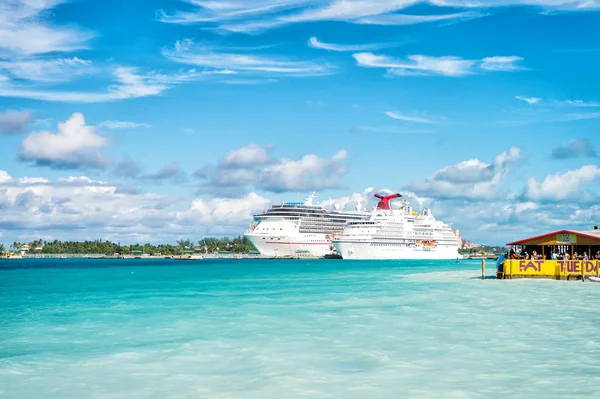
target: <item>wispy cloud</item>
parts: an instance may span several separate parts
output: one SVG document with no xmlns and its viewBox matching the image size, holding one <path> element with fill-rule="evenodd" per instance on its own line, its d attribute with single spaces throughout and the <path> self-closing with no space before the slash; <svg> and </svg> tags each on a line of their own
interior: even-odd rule
<svg viewBox="0 0 600 399">
<path fill-rule="evenodd" d="M 98 126 L 110 129 L 132 129 L 142 127 L 150 129 L 151 125 L 146 123 L 140 123 L 124 121 L 114 121 L 108 120 L 102 122 L 98 124 Z"/>
<path fill-rule="evenodd" d="M 541 98 L 536 97 L 532 97 L 516 96 L 515 98 L 519 100 L 523 101 L 529 104 L 530 105 L 536 104 L 540 102 Z"/>
<path fill-rule="evenodd" d="M 218 48 L 194 43 L 192 40 L 187 39 L 182 41 L 177 41 L 174 47 L 170 49 L 163 49 L 162 53 L 164 57 L 174 62 L 207 68 L 231 70 L 240 73 L 263 74 L 272 74 L 294 76 L 316 76 L 330 74 L 332 69 L 329 65 L 321 64 L 311 61 L 296 61 L 281 57 L 266 56 L 242 53 L 225 52 Z"/>
<path fill-rule="evenodd" d="M 95 35 L 91 32 L 71 25 L 67 26 L 53 25 L 46 22 L 44 17 L 49 14 L 49 10 L 68 0 L 5 0 L 0 3 L 0 56 L 8 54 L 16 57 L 77 50 L 87 48 L 89 42 Z"/>
<path fill-rule="evenodd" d="M 96 70 L 91 61 L 74 57 L 72 58 L 56 58 L 52 59 L 36 58 L 0 60 L 0 71 L 4 72 L 7 76 L 13 79 L 20 79 L 38 82 L 53 82 L 68 81 L 78 76 L 94 73 Z"/>
<path fill-rule="evenodd" d="M 600 112 L 590 112 L 586 113 L 570 113 L 563 116 L 559 116 L 554 119 L 556 121 L 565 121 L 563 122 L 572 121 L 585 120 L 592 119 L 596 119 L 600 118 Z"/>
<path fill-rule="evenodd" d="M 56 90 L 45 87 L 38 88 L 13 82 L 8 79 L 4 81 L 0 80 L 0 97 L 7 97 L 26 98 L 45 101 L 77 103 L 84 103 L 107 102 L 135 98 L 158 95 L 174 85 L 210 76 L 214 72 L 199 72 L 193 69 L 185 72 L 175 74 L 141 73 L 138 68 L 121 66 L 113 69 L 112 73 L 115 82 L 102 91 L 78 91 Z"/>
<path fill-rule="evenodd" d="M 522 57 L 514 56 L 495 56 L 493 57 L 487 57 L 482 59 L 479 65 L 481 69 L 492 71 L 513 71 L 526 69 L 522 66 L 517 64 L 524 59 Z"/>
<path fill-rule="evenodd" d="M 577 100 L 565 100 L 560 102 L 558 102 L 562 105 L 570 106 L 574 107 L 591 108 L 600 107 L 600 102 L 589 101 Z"/>
<path fill-rule="evenodd" d="M 409 116 L 400 114 L 396 112 L 389 111 L 384 113 L 389 117 L 393 119 L 409 122 L 427 124 L 433 124 L 438 122 L 433 121 L 433 120 L 421 117 Z"/>
<path fill-rule="evenodd" d="M 271 0 L 237 1 L 181 0 L 193 6 L 185 11 L 157 11 L 157 20 L 166 23 L 189 24 L 201 24 L 206 29 L 215 29 L 219 31 L 253 34 L 295 23 L 319 21 L 340 21 L 359 24 L 396 25 L 406 25 L 439 21 L 460 22 L 485 16 L 496 8 L 507 6 L 536 6 L 547 12 L 566 11 L 589 11 L 600 8 L 596 1 L 584 0 L 510 0 L 499 2 L 495 0 L 484 0 L 473 2 L 461 0 L 376 0 L 329 0 L 325 1 L 311 0 Z M 425 4 L 440 9 L 430 15 L 419 15 L 400 13 L 418 4 Z M 436 12 L 447 8 L 460 11 L 447 14 Z"/>
<path fill-rule="evenodd" d="M 219 81 L 219 83 L 230 85 L 259 85 L 273 83 L 277 82 L 277 80 L 275 79 L 224 79 Z"/>
<path fill-rule="evenodd" d="M 344 52 L 351 51 L 362 51 L 375 50 L 384 48 L 397 46 L 399 44 L 393 43 L 379 43 L 357 44 L 338 44 L 321 42 L 314 36 L 309 39 L 308 43 L 310 47 L 332 51 Z"/>
<path fill-rule="evenodd" d="M 474 11 L 468 11 L 449 14 L 427 15 L 416 15 L 400 14 L 396 12 L 425 1 L 413 0 L 356 0 L 352 1 L 338 0 L 323 1 L 311 0 L 264 0 L 241 2 L 228 2 L 189 0 L 184 0 L 198 7 L 185 11 L 167 12 L 163 10 L 157 11 L 157 20 L 166 23 L 189 24 L 202 24 L 207 28 L 239 33 L 256 33 L 294 23 L 318 21 L 341 21 L 360 24 L 393 25 L 405 25 L 452 20 L 458 22 L 480 17 L 485 14 Z M 437 6 L 447 6 L 443 2 Z"/>
<path fill-rule="evenodd" d="M 513 64 L 523 58 L 514 56 L 508 57 L 488 57 L 481 60 L 468 60 L 453 56 L 434 57 L 421 55 L 410 55 L 405 59 L 398 59 L 385 55 L 378 55 L 368 52 L 352 54 L 358 64 L 365 67 L 386 68 L 389 75 L 395 76 L 418 75 L 438 75 L 454 77 L 459 77 L 475 73 L 475 67 L 491 71 L 511 71 L 519 69 Z"/>
<path fill-rule="evenodd" d="M 398 14 L 394 13 L 377 15 L 358 19 L 354 22 L 360 24 L 383 25 L 410 25 L 430 22 L 445 21 L 464 21 L 484 17 L 490 14 L 469 11 L 459 13 L 436 15 L 420 15 Z"/>
<path fill-rule="evenodd" d="M 324 106 L 325 104 L 326 103 L 322 100 L 306 100 L 305 99 L 304 104 L 314 106 Z"/>
<path fill-rule="evenodd" d="M 408 129 L 404 127 L 399 126 L 387 125 L 382 125 L 378 126 L 360 126 L 354 127 L 349 130 L 352 132 L 367 132 L 378 133 L 401 134 L 419 135 L 422 134 L 433 134 L 434 132 L 429 130 L 415 129 Z"/>
</svg>

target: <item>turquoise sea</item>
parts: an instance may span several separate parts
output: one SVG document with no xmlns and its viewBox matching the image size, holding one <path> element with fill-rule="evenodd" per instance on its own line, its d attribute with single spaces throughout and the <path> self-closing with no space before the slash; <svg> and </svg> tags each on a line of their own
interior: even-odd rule
<svg viewBox="0 0 600 399">
<path fill-rule="evenodd" d="M 544 280 L 481 281 L 480 262 L 357 262 L 338 260 L 206 260 L 183 262 L 164 260 L 0 260 L 0 398 L 276 398 L 587 398 L 600 397 L 600 284 Z M 488 274 L 493 274 L 493 262 L 488 264 Z"/>
</svg>

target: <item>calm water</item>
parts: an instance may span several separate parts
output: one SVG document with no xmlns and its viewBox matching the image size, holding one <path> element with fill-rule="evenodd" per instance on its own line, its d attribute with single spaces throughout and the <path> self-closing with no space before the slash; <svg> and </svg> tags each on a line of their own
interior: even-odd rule
<svg viewBox="0 0 600 399">
<path fill-rule="evenodd" d="M 133 260 L 21 260 L 0 262 L 0 398 L 420 398 L 597 398 L 600 385 L 600 284 L 543 280 L 481 281 L 479 262 L 398 262 L 207 260 L 192 262 Z"/>
</svg>

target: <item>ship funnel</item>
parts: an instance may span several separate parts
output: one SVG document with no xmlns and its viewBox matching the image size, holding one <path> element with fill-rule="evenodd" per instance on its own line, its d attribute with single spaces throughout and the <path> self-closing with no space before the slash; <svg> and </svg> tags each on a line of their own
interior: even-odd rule
<svg viewBox="0 0 600 399">
<path fill-rule="evenodd" d="M 380 200 L 377 205 L 376 209 L 387 210 L 391 210 L 390 205 L 390 200 L 402 197 L 402 195 L 398 193 L 394 194 L 392 194 L 385 196 L 383 196 L 379 194 L 374 194 L 375 197 L 380 199 Z"/>
<path fill-rule="evenodd" d="M 307 206 L 311 206 L 313 205 L 313 201 L 316 197 L 316 193 L 314 192 L 313 192 L 305 198 L 305 203 L 303 204 Z"/>
</svg>

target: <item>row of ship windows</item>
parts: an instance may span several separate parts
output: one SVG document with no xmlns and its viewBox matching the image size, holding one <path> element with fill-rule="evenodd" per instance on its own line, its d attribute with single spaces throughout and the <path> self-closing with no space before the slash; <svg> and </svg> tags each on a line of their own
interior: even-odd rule
<svg viewBox="0 0 600 399">
<path fill-rule="evenodd" d="M 274 241 L 276 240 L 281 241 L 282 238 L 280 237 L 262 237 L 262 240 L 270 240 Z M 325 242 L 322 240 L 307 240 L 305 239 L 302 241 L 307 242 Z"/>
<path fill-rule="evenodd" d="M 373 246 L 392 247 L 402 247 L 413 246 L 412 244 L 402 243 L 372 243 L 369 245 Z M 441 248 L 446 248 L 450 246 L 445 245 L 439 245 L 436 247 Z"/>
</svg>

